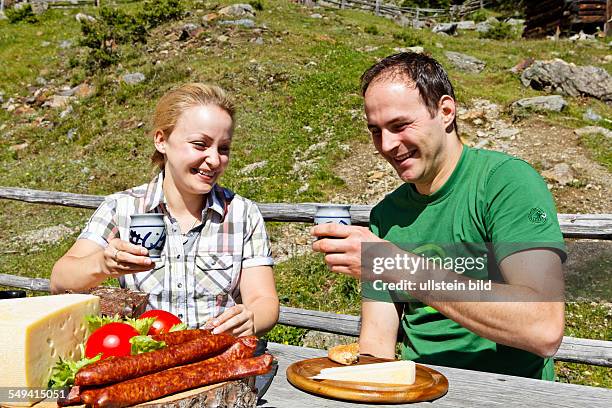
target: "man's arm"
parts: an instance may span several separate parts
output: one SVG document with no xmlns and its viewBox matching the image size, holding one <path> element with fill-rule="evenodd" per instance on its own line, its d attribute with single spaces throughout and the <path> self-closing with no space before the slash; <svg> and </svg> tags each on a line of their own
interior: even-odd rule
<svg viewBox="0 0 612 408">
<path fill-rule="evenodd" d="M 548 249 L 532 249 L 512 254 L 500 262 L 500 269 L 507 284 L 492 284 L 491 297 L 507 299 L 532 299 L 533 301 L 480 302 L 442 302 L 425 293 L 414 295 L 464 327 L 483 337 L 501 344 L 529 351 L 545 358 L 554 355 L 562 341 L 564 326 L 564 302 L 560 300 L 564 289 L 560 257 L 553 251 Z M 458 275 L 460 279 L 469 279 Z"/>
<path fill-rule="evenodd" d="M 359 352 L 362 354 L 370 354 L 377 357 L 395 359 L 395 348 L 396 344 L 401 312 L 401 306 L 391 303 L 363 300 L 362 305 L 361 326 L 359 342 Z"/>
</svg>

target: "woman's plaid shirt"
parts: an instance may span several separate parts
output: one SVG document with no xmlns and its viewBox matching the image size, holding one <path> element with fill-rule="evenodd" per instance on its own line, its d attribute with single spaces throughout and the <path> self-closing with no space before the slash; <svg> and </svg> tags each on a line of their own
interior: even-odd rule
<svg viewBox="0 0 612 408">
<path fill-rule="evenodd" d="M 204 197 L 206 201 L 202 215 L 202 228 L 189 252 L 185 254 L 184 241 L 178 223 L 168 212 L 162 188 L 164 173 L 160 173 L 152 182 L 108 196 L 92 216 L 78 239 L 89 239 L 106 248 L 109 241 L 117 237 L 127 241 L 129 236 L 130 215 L 138 213 L 163 213 L 167 236 L 161 259 L 152 270 L 123 276 L 119 280 L 122 287 L 149 293 L 149 308 L 162 309 L 172 312 L 190 327 L 199 327 L 205 324 L 209 318 L 219 315 L 227 308 L 240 302 L 239 280 L 242 273 L 249 273 L 249 268 L 265 265 L 273 265 L 269 241 L 262 216 L 253 202 L 217 185 Z"/>
</svg>

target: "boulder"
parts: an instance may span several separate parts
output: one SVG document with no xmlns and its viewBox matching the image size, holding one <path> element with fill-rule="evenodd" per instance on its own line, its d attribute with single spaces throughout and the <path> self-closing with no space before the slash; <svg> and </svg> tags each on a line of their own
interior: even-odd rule
<svg viewBox="0 0 612 408">
<path fill-rule="evenodd" d="M 63 108 L 67 107 L 72 99 L 75 99 L 71 96 L 59 95 L 53 95 L 50 99 L 43 103 L 42 107 L 57 108 Z"/>
<path fill-rule="evenodd" d="M 607 138 L 612 140 L 612 131 L 608 129 L 602 127 L 596 126 L 588 126 L 574 130 L 574 132 L 577 136 L 594 135 L 599 134 Z"/>
<path fill-rule="evenodd" d="M 179 36 L 179 40 L 182 41 L 192 38 L 196 37 L 205 30 L 199 25 L 191 23 L 188 23 L 183 26 L 181 30 L 181 34 Z"/>
<path fill-rule="evenodd" d="M 482 61 L 474 57 L 467 55 L 455 52 L 448 51 L 444 54 L 454 67 L 462 71 L 473 73 L 479 73 L 485 68 L 486 64 Z"/>
<path fill-rule="evenodd" d="M 75 17 L 75 18 L 79 23 L 88 22 L 92 23 L 96 21 L 96 19 L 92 16 L 88 15 L 84 13 L 77 13 Z"/>
<path fill-rule="evenodd" d="M 475 30 L 480 33 L 484 33 L 488 32 L 491 28 L 491 24 L 489 22 L 485 21 L 477 24 L 476 25 Z"/>
<path fill-rule="evenodd" d="M 456 22 L 457 26 L 457 29 L 462 30 L 474 30 L 476 29 L 476 25 L 474 21 L 468 20 L 466 21 L 462 21 Z"/>
<path fill-rule="evenodd" d="M 606 102 L 612 101 L 612 78 L 607 71 L 601 68 L 592 66 L 577 66 L 559 59 L 551 61 L 537 61 L 524 71 L 521 77 L 521 81 L 524 86 L 530 86 L 535 89 L 540 90 L 544 90 L 570 96 L 588 96 L 597 98 Z"/>
<path fill-rule="evenodd" d="M 602 116 L 593 111 L 591 108 L 588 108 L 583 115 L 583 119 L 588 121 L 592 121 L 596 122 L 602 120 Z"/>
<path fill-rule="evenodd" d="M 218 11 L 218 14 L 221 15 L 233 17 L 255 17 L 255 9 L 249 4 L 236 4 L 225 7 Z"/>
<path fill-rule="evenodd" d="M 42 0 L 33 0 L 29 3 L 31 3 L 32 11 L 35 15 L 40 15 L 44 13 L 49 7 L 48 1 Z"/>
<path fill-rule="evenodd" d="M 573 182 L 575 175 L 573 169 L 568 164 L 564 163 L 560 163 L 555 165 L 552 169 L 543 171 L 542 176 L 550 180 L 555 182 L 560 185 L 567 185 Z"/>
<path fill-rule="evenodd" d="M 254 28 L 255 26 L 255 22 L 251 19 L 239 19 L 237 20 L 232 20 L 220 21 L 219 24 L 224 25 L 239 26 L 247 28 Z"/>
<path fill-rule="evenodd" d="M 126 83 L 132 85 L 137 84 L 143 82 L 145 79 L 145 75 L 139 72 L 135 72 L 137 73 L 130 73 L 123 75 L 122 80 Z"/>
<path fill-rule="evenodd" d="M 521 99 L 513 103 L 512 106 L 514 108 L 525 108 L 532 109 L 538 111 L 552 111 L 559 112 L 567 106 L 567 102 L 559 95 L 551 95 L 547 96 L 541 96 Z"/>
<path fill-rule="evenodd" d="M 437 33 L 444 33 L 450 35 L 455 35 L 457 31 L 458 25 L 457 23 L 441 23 L 436 25 L 432 28 L 432 32 Z"/>
</svg>

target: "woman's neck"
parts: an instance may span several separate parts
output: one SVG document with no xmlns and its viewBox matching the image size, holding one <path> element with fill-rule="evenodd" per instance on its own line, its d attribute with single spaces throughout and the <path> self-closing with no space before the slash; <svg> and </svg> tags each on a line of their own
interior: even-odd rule
<svg viewBox="0 0 612 408">
<path fill-rule="evenodd" d="M 176 218 L 181 218 L 186 215 L 189 214 L 199 219 L 201 215 L 204 205 L 204 197 L 201 195 L 195 195 L 191 194 L 187 195 L 179 191 L 175 183 L 169 178 L 164 178 L 163 187 L 164 195 L 168 206 L 172 214 Z"/>
</svg>

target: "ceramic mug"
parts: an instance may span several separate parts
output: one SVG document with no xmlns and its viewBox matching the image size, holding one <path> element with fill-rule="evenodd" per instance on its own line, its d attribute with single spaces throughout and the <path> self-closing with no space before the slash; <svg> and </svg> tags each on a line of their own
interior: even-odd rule
<svg viewBox="0 0 612 408">
<path fill-rule="evenodd" d="M 131 219 L 129 233 L 129 242 L 133 244 L 142 246 L 148 250 L 149 256 L 153 261 L 157 261 L 161 260 L 161 256 L 166 238 L 165 224 L 163 219 L 164 215 L 157 213 L 151 213 L 149 214 L 135 214 L 131 215 Z"/>
<path fill-rule="evenodd" d="M 343 205 L 326 204 L 322 205 L 317 205 L 314 220 L 314 224 L 337 223 L 343 225 L 351 225 L 350 206 L 348 205 Z"/>
</svg>

